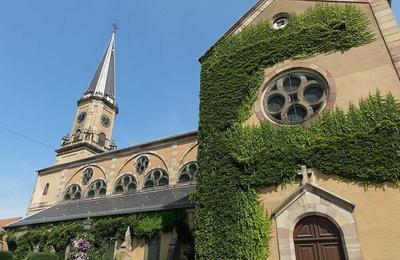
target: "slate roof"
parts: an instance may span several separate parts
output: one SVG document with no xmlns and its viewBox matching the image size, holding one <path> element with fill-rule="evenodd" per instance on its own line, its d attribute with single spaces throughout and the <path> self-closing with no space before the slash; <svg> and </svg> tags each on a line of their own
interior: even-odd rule
<svg viewBox="0 0 400 260">
<path fill-rule="evenodd" d="M 113 32 L 111 39 L 107 48 L 95 73 L 92 79 L 88 88 L 88 91 L 96 94 L 99 93 L 112 97 L 115 97 L 115 32 Z"/>
<path fill-rule="evenodd" d="M 109 196 L 100 198 L 72 201 L 73 202 L 60 203 L 8 225 L 5 227 L 13 227 L 24 226 L 43 223 L 54 222 L 92 217 L 106 216 L 156 211 L 181 208 L 191 208 L 195 205 L 190 201 L 189 196 L 195 189 L 195 185 L 187 185 L 171 188 L 166 188 L 149 191 L 138 192 L 133 194 Z"/>
</svg>

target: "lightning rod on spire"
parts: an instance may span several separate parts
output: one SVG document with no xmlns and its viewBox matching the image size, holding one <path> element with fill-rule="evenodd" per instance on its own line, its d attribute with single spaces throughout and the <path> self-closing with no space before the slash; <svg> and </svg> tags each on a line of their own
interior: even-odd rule
<svg viewBox="0 0 400 260">
<path fill-rule="evenodd" d="M 117 30 L 118 32 L 119 28 L 118 23 L 116 20 L 113 24 L 112 22 L 113 30 L 113 31 L 115 34 Z"/>
</svg>

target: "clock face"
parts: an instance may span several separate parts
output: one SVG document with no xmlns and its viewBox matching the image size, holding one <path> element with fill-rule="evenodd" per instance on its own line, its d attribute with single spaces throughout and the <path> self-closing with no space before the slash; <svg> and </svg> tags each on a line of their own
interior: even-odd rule
<svg viewBox="0 0 400 260">
<path fill-rule="evenodd" d="M 110 124 L 110 118 L 108 116 L 104 115 L 102 115 L 101 120 L 102 125 L 106 127 L 108 127 Z"/>
<path fill-rule="evenodd" d="M 85 113 L 87 112 L 81 112 L 78 116 L 77 121 L 79 124 L 83 122 L 85 119 L 87 114 Z"/>
</svg>

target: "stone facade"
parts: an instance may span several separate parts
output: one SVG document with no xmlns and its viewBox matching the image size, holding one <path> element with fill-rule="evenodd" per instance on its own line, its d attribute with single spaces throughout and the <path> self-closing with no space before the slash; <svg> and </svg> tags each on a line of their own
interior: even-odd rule
<svg viewBox="0 0 400 260">
<path fill-rule="evenodd" d="M 346 259 L 400 259 L 400 253 L 396 250 L 400 245 L 400 231 L 395 221 L 400 211 L 400 189 L 396 185 L 388 184 L 368 187 L 351 182 L 347 182 L 335 176 L 318 173 L 316 168 L 316 186 L 310 185 L 303 189 L 299 183 L 280 186 L 265 187 L 260 193 L 260 202 L 269 218 L 273 221 L 271 239 L 269 246 L 271 252 L 270 259 L 296 259 L 293 238 L 293 229 L 299 220 L 310 215 L 322 216 L 332 221 L 340 229 Z M 262 108 L 262 93 L 269 81 L 276 75 L 292 68 L 302 68 L 314 70 L 325 78 L 330 88 L 330 95 L 325 108 L 327 110 L 337 107 L 346 110 L 350 103 L 357 104 L 359 100 L 378 90 L 383 94 L 392 93 L 396 98 L 400 98 L 399 61 L 400 46 L 399 29 L 388 2 L 384 0 L 366 0 L 340 1 L 332 0 L 330 4 L 353 4 L 365 12 L 369 18 L 371 28 L 376 38 L 372 43 L 352 49 L 344 53 L 336 53 L 316 56 L 298 61 L 287 60 L 265 70 L 265 80 L 260 87 L 258 99 L 253 106 L 253 114 L 245 124 L 255 126 L 268 119 Z M 225 34 L 234 34 L 257 22 L 274 19 L 275 15 L 281 13 L 301 13 L 318 3 L 324 3 L 328 1 L 278 0 L 261 0 Z M 324 190 L 316 193 L 315 190 Z"/>
<path fill-rule="evenodd" d="M 400 188 L 390 184 L 372 187 L 344 181 L 332 175 L 322 174 L 316 169 L 315 183 L 301 186 L 297 183 L 280 186 L 270 186 L 260 190 L 260 202 L 269 218 L 273 221 L 272 238 L 269 245 L 271 252 L 270 259 L 295 259 L 293 239 L 293 230 L 297 222 L 305 216 L 316 215 L 325 217 L 333 222 L 340 230 L 347 259 L 400 259 L 400 253 L 396 249 L 400 247 L 400 228 L 397 221 L 400 210 Z M 265 80 L 260 87 L 259 97 L 253 106 L 253 113 L 246 123 L 255 127 L 268 118 L 262 110 L 262 94 L 267 84 L 275 75 L 292 68 L 306 68 L 317 72 L 325 78 L 329 86 L 329 98 L 324 109 L 328 110 L 336 107 L 346 109 L 350 103 L 357 104 L 359 100 L 378 90 L 383 94 L 392 93 L 396 98 L 400 98 L 400 32 L 387 0 L 341 0 L 321 1 L 289 0 L 261 0 L 226 33 L 228 34 L 238 33 L 248 26 L 266 20 L 272 20 L 278 13 L 301 13 L 318 3 L 345 4 L 352 4 L 363 10 L 370 20 L 370 26 L 376 38 L 373 42 L 350 50 L 344 53 L 335 53 L 317 56 L 299 61 L 287 60 L 265 70 Z M 161 169 L 168 173 L 168 187 L 177 187 L 181 171 L 188 163 L 196 161 L 197 151 L 197 132 L 191 132 L 122 149 L 97 154 L 84 149 L 60 154 L 55 165 L 38 171 L 38 175 L 28 212 L 29 215 L 64 201 L 67 188 L 75 184 L 81 187 L 82 198 L 87 198 L 88 188 L 95 180 L 103 180 L 106 184 L 106 196 L 116 196 L 116 183 L 122 175 L 128 174 L 135 177 L 138 193 L 144 190 L 145 180 L 154 169 Z M 78 109 L 77 116 L 83 111 L 90 113 L 93 120 L 99 122 L 101 114 L 108 113 L 113 122 L 117 111 L 110 110 L 99 101 L 86 104 L 81 104 Z M 133 238 L 131 243 L 133 248 L 127 259 L 146 259 L 148 244 L 144 239 Z M 173 239 L 173 232 L 162 232 L 160 236 L 160 259 L 167 259 L 169 245 Z M 149 163 L 144 172 L 138 172 L 136 168 L 137 159 L 144 155 L 148 157 Z M 92 169 L 93 173 L 89 182 L 82 183 L 83 174 L 88 167 Z M 112 125 L 107 131 L 99 124 L 95 124 L 99 131 L 107 132 L 107 138 L 111 138 Z M 116 254 L 125 254 L 120 247 L 122 243 L 116 244 Z M 193 225 L 193 213 L 189 217 L 189 224 Z M 80 126 L 74 123 L 73 132 Z M 48 183 L 48 191 L 43 191 Z"/>
<path fill-rule="evenodd" d="M 122 149 L 101 154 L 62 164 L 59 164 L 45 169 L 39 170 L 35 188 L 33 192 L 31 202 L 28 211 L 29 215 L 60 202 L 64 202 L 64 196 L 67 188 L 74 184 L 79 185 L 82 189 L 82 197 L 85 197 L 89 186 L 96 180 L 104 180 L 107 185 L 107 191 L 106 196 L 115 194 L 115 183 L 123 174 L 131 174 L 136 178 L 137 184 L 137 191 L 143 190 L 144 180 L 153 169 L 164 169 L 168 174 L 170 187 L 176 186 L 180 171 L 187 163 L 196 161 L 197 149 L 197 132 L 188 133 Z M 136 159 L 143 155 L 149 157 L 149 165 L 144 173 L 138 173 L 135 168 Z M 86 184 L 82 183 L 83 171 L 88 168 L 93 168 L 93 175 L 90 181 Z M 44 188 L 48 182 L 49 186 L 47 194 L 43 194 Z"/>
</svg>

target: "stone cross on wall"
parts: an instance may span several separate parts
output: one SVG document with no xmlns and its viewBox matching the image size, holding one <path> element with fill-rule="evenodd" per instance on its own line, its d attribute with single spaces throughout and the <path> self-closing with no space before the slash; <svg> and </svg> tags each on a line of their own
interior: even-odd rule
<svg viewBox="0 0 400 260">
<path fill-rule="evenodd" d="M 306 166 L 307 165 L 303 165 L 302 164 L 300 172 L 299 170 L 297 174 L 302 176 L 301 186 L 305 186 L 307 184 L 315 184 L 314 175 L 314 171 Z"/>
</svg>

